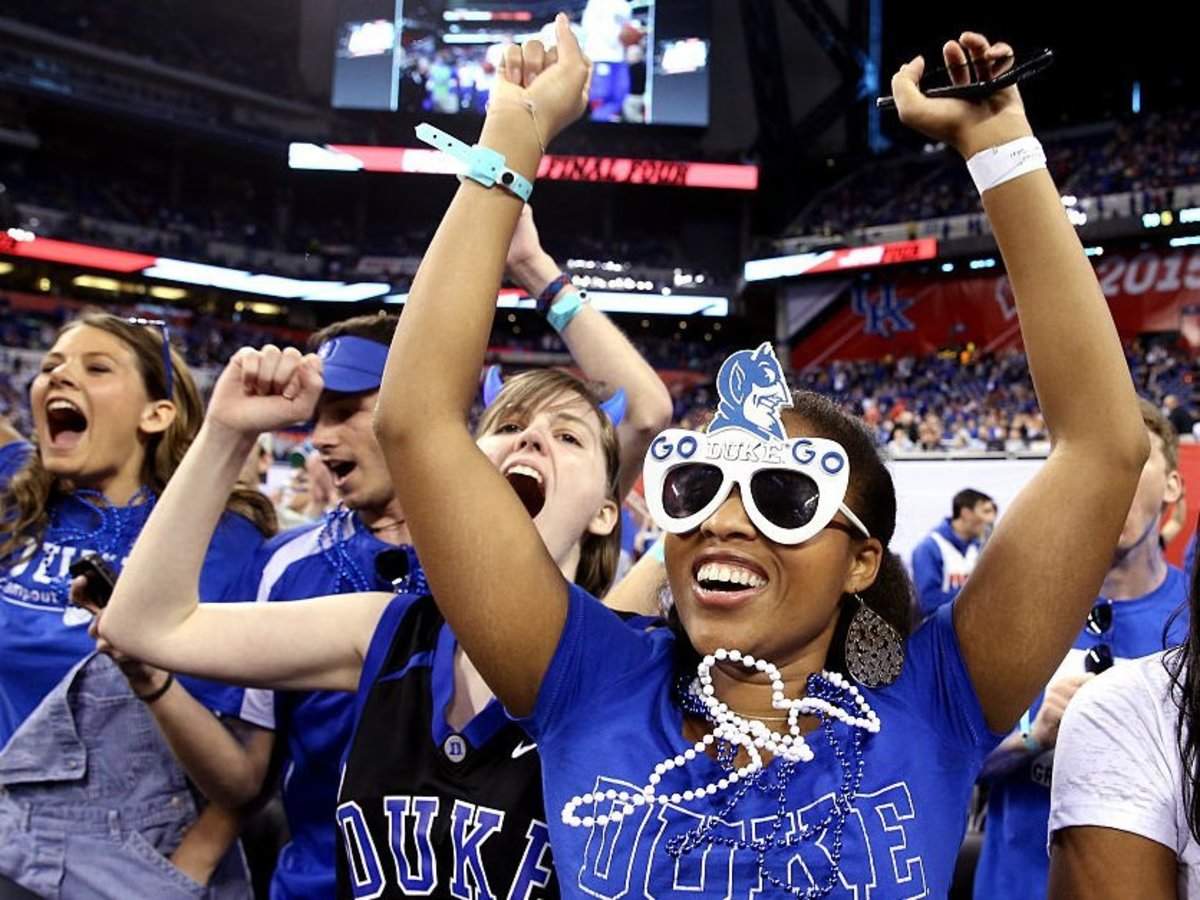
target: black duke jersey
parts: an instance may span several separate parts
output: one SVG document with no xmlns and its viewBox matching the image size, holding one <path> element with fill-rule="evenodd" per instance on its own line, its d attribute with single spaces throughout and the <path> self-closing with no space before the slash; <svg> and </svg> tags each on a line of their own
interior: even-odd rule
<svg viewBox="0 0 1200 900">
<path fill-rule="evenodd" d="M 344 851 L 338 855 L 338 890 L 340 898 L 389 898 L 416 895 L 467 900 L 539 900 L 558 897 L 545 821 L 539 756 L 534 745 L 495 699 L 458 733 L 450 729 L 443 716 L 453 698 L 455 639 L 430 596 L 398 595 L 387 607 L 368 650 L 358 694 L 355 731 L 343 770 L 336 821 Z"/>
</svg>

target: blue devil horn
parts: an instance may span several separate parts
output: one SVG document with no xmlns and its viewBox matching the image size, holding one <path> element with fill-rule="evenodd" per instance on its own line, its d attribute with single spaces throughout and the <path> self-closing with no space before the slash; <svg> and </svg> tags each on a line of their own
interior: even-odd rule
<svg viewBox="0 0 1200 900">
<path fill-rule="evenodd" d="M 499 365 L 492 365 L 486 369 L 482 389 L 484 408 L 490 407 L 500 394 L 504 386 L 501 376 L 501 370 Z M 623 420 L 627 407 L 627 397 L 624 389 L 620 389 L 607 400 L 600 404 L 600 408 L 611 421 L 614 428 L 620 425 Z"/>
<path fill-rule="evenodd" d="M 610 398 L 601 404 L 601 408 L 611 421 L 614 428 L 618 427 L 623 420 L 627 407 L 627 397 L 624 389 L 618 389 Z"/>
<path fill-rule="evenodd" d="M 492 365 L 486 371 L 483 386 L 483 400 L 485 409 L 490 407 L 501 392 L 503 385 L 499 365 Z"/>
</svg>

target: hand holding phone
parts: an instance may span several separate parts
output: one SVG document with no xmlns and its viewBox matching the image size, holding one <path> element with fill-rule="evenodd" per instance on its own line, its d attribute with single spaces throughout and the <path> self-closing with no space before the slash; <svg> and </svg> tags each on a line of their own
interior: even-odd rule
<svg viewBox="0 0 1200 900">
<path fill-rule="evenodd" d="M 84 577 L 87 583 L 86 591 L 89 599 L 100 609 L 106 608 L 114 588 L 117 576 L 98 553 L 87 553 L 70 566 L 69 572 L 73 578 Z"/>
<path fill-rule="evenodd" d="M 955 83 L 930 88 L 922 92 L 929 98 L 953 98 L 971 100 L 983 99 L 1005 88 L 1022 82 L 1048 68 L 1054 61 L 1053 50 L 1044 49 L 1025 59 L 1018 60 L 1015 54 L 988 61 L 968 59 L 966 64 L 942 67 L 931 74 L 931 80 L 938 80 L 938 76 L 947 77 Z M 890 95 L 877 98 L 876 107 L 882 110 L 894 110 L 896 106 L 894 98 Z M 979 70 L 984 67 L 988 68 L 987 73 Z M 964 74 L 969 80 L 961 80 Z"/>
</svg>

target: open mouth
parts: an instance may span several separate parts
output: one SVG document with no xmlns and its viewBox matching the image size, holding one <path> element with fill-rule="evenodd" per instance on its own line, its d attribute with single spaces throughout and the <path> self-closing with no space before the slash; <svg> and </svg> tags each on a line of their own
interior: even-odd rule
<svg viewBox="0 0 1200 900">
<path fill-rule="evenodd" d="M 531 518 L 535 518 L 545 505 L 545 488 L 542 475 L 535 470 L 528 466 L 517 464 L 504 473 L 507 480 L 517 494 Z"/>
<path fill-rule="evenodd" d="M 730 561 L 713 561 L 700 563 L 694 572 L 694 578 L 698 586 L 705 591 L 720 593 L 739 593 L 756 590 L 767 585 L 767 578 L 760 573 L 746 566 Z"/>
<path fill-rule="evenodd" d="M 349 476 L 357 467 L 356 463 L 350 461 L 336 460 L 325 460 L 324 464 L 333 477 L 335 487 L 340 487 Z"/>
<path fill-rule="evenodd" d="M 46 420 L 52 448 L 69 449 L 77 445 L 88 428 L 88 419 L 76 404 L 64 399 L 55 399 L 46 404 Z"/>
</svg>

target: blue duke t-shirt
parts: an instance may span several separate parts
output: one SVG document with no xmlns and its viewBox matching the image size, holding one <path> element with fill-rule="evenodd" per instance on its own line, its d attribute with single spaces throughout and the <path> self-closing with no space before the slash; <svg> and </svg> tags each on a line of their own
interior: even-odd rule
<svg viewBox="0 0 1200 900">
<path fill-rule="evenodd" d="M 974 897 L 980 900 L 1023 900 L 1047 895 L 1049 862 L 1046 847 L 1054 753 L 1052 749 L 1035 756 L 1009 774 L 989 780 L 990 789 L 984 839 L 974 883 Z M 1165 646 L 1180 644 L 1187 636 L 1189 620 L 1185 610 L 1172 621 L 1172 615 L 1187 599 L 1187 579 L 1180 570 L 1170 565 L 1161 586 L 1139 598 L 1112 602 L 1112 627 L 1099 637 L 1083 630 L 1052 682 L 1063 675 L 1084 673 L 1083 655 L 1095 645 L 1108 644 L 1117 662 L 1143 657 L 1164 650 L 1164 626 L 1171 622 Z M 1035 719 L 1043 698 L 1039 697 L 1030 709 L 1030 720 Z"/>
<path fill-rule="evenodd" d="M 631 628 L 584 591 L 572 586 L 565 629 L 540 691 L 536 710 L 522 723 L 539 745 L 552 846 L 564 898 L 665 897 L 677 892 L 695 897 L 747 897 L 757 890 L 768 896 L 778 889 L 760 883 L 755 853 L 718 844 L 675 858 L 666 850 L 670 836 L 691 830 L 724 807 L 728 794 L 667 806 L 641 807 L 618 823 L 577 829 L 562 823 L 562 808 L 572 797 L 594 791 L 642 789 L 656 764 L 691 747 L 682 736 L 682 714 L 673 700 L 675 637 L 666 627 L 647 631 Z M 972 784 L 982 761 L 1001 738 L 988 730 L 964 665 L 947 605 L 907 640 L 904 670 L 896 683 L 878 690 L 859 688 L 881 720 L 881 731 L 863 740 L 864 774 L 845 825 L 839 877 L 828 897 L 862 897 L 867 887 L 875 897 L 945 896 L 965 826 Z M 798 766 L 787 789 L 788 828 L 820 821 L 843 785 L 840 763 L 819 729 L 807 737 L 815 760 Z M 833 836 L 826 834 L 787 851 L 771 850 L 768 867 L 800 887 L 822 884 L 831 873 Z M 750 790 L 735 809 L 736 821 L 719 823 L 715 831 L 742 839 L 758 833 L 777 811 L 777 796 Z M 688 767 L 664 775 L 660 794 L 700 787 L 722 777 L 723 769 L 700 754 Z M 849 747 L 848 728 L 834 726 L 840 749 Z M 576 815 L 599 815 L 609 810 L 600 805 Z"/>
<path fill-rule="evenodd" d="M 96 529 L 99 518 L 96 508 L 71 494 L 53 502 L 50 528 L 32 556 L 0 561 L 0 747 L 4 746 L 20 724 L 76 663 L 95 650 L 95 640 L 87 634 L 91 616 L 68 602 L 69 566 L 87 551 L 98 551 L 108 538 L 70 537 L 56 540 L 55 535 L 88 534 Z M 238 515 L 225 514 L 210 544 L 200 582 L 200 598 L 207 601 L 223 595 L 227 584 L 247 564 L 262 541 L 262 535 L 250 521 Z M 241 707 L 243 690 L 181 677 L 188 690 L 210 709 L 222 714 L 237 715 Z M 148 510 L 128 508 L 114 512 L 124 526 L 109 562 L 120 568 L 131 550 Z M 21 454 L 7 445 L 0 457 L 0 490 L 20 468 L 30 451 Z"/>
</svg>

